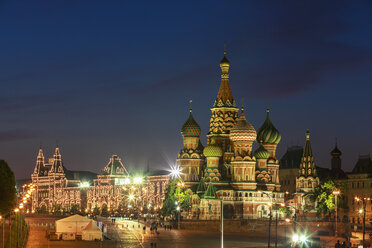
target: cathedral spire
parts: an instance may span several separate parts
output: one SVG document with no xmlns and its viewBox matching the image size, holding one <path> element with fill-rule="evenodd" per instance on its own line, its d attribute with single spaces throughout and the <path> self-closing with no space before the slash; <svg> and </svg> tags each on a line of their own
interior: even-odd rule
<svg viewBox="0 0 372 248">
<path fill-rule="evenodd" d="M 230 63 L 226 56 L 226 50 L 225 48 L 224 55 L 224 56 L 220 63 L 220 67 L 222 72 L 221 77 L 221 82 L 217 97 L 213 107 L 236 107 L 235 101 L 233 97 L 229 82 L 229 76 L 228 72 L 229 72 Z"/>
<path fill-rule="evenodd" d="M 313 155 L 310 140 L 310 134 L 309 130 L 307 130 L 306 135 L 306 140 L 304 149 L 301 161 L 301 163 L 300 175 L 306 177 L 311 176 L 316 177 L 317 175 L 314 158 Z"/>
<path fill-rule="evenodd" d="M 61 156 L 59 149 L 59 147 L 56 147 L 54 156 L 53 157 L 53 162 L 52 166 L 50 170 L 50 173 L 64 173 L 64 171 Z"/>
<path fill-rule="evenodd" d="M 34 170 L 34 174 L 41 174 L 43 173 L 44 165 L 44 159 L 43 152 L 41 146 L 40 146 L 37 158 L 36 165 Z"/>
</svg>

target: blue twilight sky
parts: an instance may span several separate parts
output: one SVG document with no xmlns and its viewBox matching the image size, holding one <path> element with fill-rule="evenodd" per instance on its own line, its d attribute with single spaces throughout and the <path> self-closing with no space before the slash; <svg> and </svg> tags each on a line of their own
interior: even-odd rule
<svg viewBox="0 0 372 248">
<path fill-rule="evenodd" d="M 228 57 L 231 62 L 230 81 L 232 90 L 237 103 L 243 96 L 247 119 L 258 129 L 264 120 L 267 101 L 271 109 L 271 119 L 283 136 L 278 149 L 280 158 L 289 146 L 304 143 L 306 129 L 310 128 L 312 144 L 317 164 L 323 167 L 330 167 L 330 151 L 334 146 L 336 136 L 343 155 L 343 169 L 351 170 L 360 154 L 369 154 L 372 150 L 371 106 L 372 82 L 372 1 L 169 1 L 2 1 L 0 5 L 0 158 L 7 160 L 18 178 L 29 177 L 33 170 L 40 141 L 46 156 L 52 156 L 57 139 L 66 168 L 97 171 L 105 166 L 112 154 L 118 154 L 129 168 L 145 167 L 148 161 L 152 168 L 167 167 L 175 162 L 176 156 L 182 145 L 180 129 L 188 115 L 188 100 L 193 99 L 194 117 L 201 126 L 203 144 L 209 126 L 210 110 L 216 96 L 220 81 L 219 62 L 223 55 L 223 45 L 227 44 Z"/>
</svg>

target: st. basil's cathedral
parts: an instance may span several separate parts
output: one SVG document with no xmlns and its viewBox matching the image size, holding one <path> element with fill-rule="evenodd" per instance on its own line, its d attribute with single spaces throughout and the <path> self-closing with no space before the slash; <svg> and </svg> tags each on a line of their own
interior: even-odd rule
<svg viewBox="0 0 372 248">
<path fill-rule="evenodd" d="M 276 149 L 281 139 L 281 135 L 270 120 L 269 110 L 267 110 L 265 123 L 257 130 L 246 119 L 243 108 L 239 112 L 230 87 L 229 78 L 230 63 L 225 54 L 219 65 L 222 71 L 220 88 L 211 110 L 211 114 L 209 130 L 207 137 L 207 146 L 203 147 L 200 140 L 201 129 L 193 117 L 191 107 L 189 117 L 181 129 L 183 140 L 183 148 L 177 156 L 177 163 L 181 172 L 181 178 L 192 197 L 192 211 L 188 212 L 186 218 L 195 218 L 208 220 L 219 219 L 221 212 L 221 199 L 225 218 L 255 219 L 270 216 L 270 207 L 284 202 L 284 192 L 280 191 L 279 174 L 279 162 L 276 156 Z M 256 140 L 260 146 L 253 152 L 253 144 Z"/>
</svg>

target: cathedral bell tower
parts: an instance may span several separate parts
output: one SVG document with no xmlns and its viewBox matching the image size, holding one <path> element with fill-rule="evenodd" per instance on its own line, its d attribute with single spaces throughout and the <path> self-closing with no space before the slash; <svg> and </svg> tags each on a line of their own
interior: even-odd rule
<svg viewBox="0 0 372 248">
<path fill-rule="evenodd" d="M 183 143 L 184 147 L 179 153 L 177 157 L 177 163 L 180 169 L 181 173 L 181 178 L 184 182 L 186 187 L 189 187 L 193 185 L 198 184 L 202 171 L 204 162 L 203 147 L 200 141 L 201 128 L 198 124 L 194 119 L 192 114 L 191 101 L 190 102 L 190 108 L 189 117 L 182 127 L 181 132 L 183 139 Z"/>
<path fill-rule="evenodd" d="M 234 100 L 230 86 L 229 81 L 229 73 L 230 63 L 226 56 L 226 50 L 224 56 L 220 63 L 220 67 L 222 72 L 221 77 L 221 82 L 219 90 L 213 106 L 211 109 L 211 115 L 209 131 L 207 135 L 208 139 L 208 144 L 210 144 L 212 138 L 214 139 L 215 143 L 221 147 L 223 151 L 223 162 L 230 162 L 232 156 L 231 149 L 231 145 L 229 137 L 230 131 L 234 125 L 235 121 L 238 117 L 238 109 Z"/>
<path fill-rule="evenodd" d="M 267 108 L 266 115 L 266 119 L 265 121 L 258 131 L 257 140 L 260 144 L 260 146 L 256 152 L 255 158 L 262 157 L 266 158 L 265 169 L 261 168 L 262 161 L 258 161 L 258 172 L 256 171 L 257 176 L 263 178 L 268 179 L 271 185 L 267 185 L 268 188 L 274 189 L 278 191 L 280 190 L 279 173 L 279 162 L 276 157 L 276 152 L 277 146 L 281 140 L 281 135 L 270 120 L 270 112 Z M 266 170 L 269 175 L 264 175 L 261 173 L 265 173 Z M 266 157 L 266 153 L 269 155 Z"/>
</svg>

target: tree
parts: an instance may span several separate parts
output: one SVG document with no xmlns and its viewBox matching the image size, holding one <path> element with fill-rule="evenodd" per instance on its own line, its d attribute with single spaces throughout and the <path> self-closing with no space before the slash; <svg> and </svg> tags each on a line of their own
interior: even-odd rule
<svg viewBox="0 0 372 248">
<path fill-rule="evenodd" d="M 94 216 L 95 215 L 99 215 L 100 213 L 99 207 L 97 206 L 96 205 L 93 211 Z"/>
<path fill-rule="evenodd" d="M 324 182 L 316 187 L 315 186 L 314 192 L 310 192 L 305 194 L 304 197 L 308 197 L 311 201 L 317 202 L 317 210 L 318 214 L 327 215 L 325 214 L 330 213 L 335 210 L 334 201 L 334 196 L 332 192 L 337 189 L 337 188 L 334 181 L 330 179 L 328 179 L 328 180 Z"/>
<path fill-rule="evenodd" d="M 165 191 L 165 198 L 164 200 L 162 209 L 160 210 L 160 214 L 164 216 L 167 216 L 175 214 L 178 204 L 180 204 L 182 210 L 188 210 L 191 208 L 192 198 L 191 200 L 192 192 L 192 191 L 188 189 L 184 189 L 183 187 L 177 186 L 177 184 L 178 180 L 172 180 L 168 185 Z"/>
<path fill-rule="evenodd" d="M 79 211 L 79 205 L 77 204 L 72 204 L 70 210 L 71 213 L 73 214 L 77 214 Z"/>
<path fill-rule="evenodd" d="M 54 204 L 53 209 L 53 213 L 58 215 L 62 213 L 62 208 L 61 204 Z"/>
<path fill-rule="evenodd" d="M 1 215 L 5 215 L 9 213 L 15 207 L 16 203 L 16 182 L 15 177 L 13 172 L 8 165 L 4 160 L 0 160 L 0 200 L 1 198 L 0 205 L 0 213 Z"/>
<path fill-rule="evenodd" d="M 104 205 L 101 211 L 101 216 L 107 217 L 108 215 L 108 209 L 107 205 Z"/>
<path fill-rule="evenodd" d="M 175 204 L 177 200 L 176 196 L 176 188 L 177 190 L 176 180 L 171 180 L 167 186 L 165 192 L 165 198 L 163 202 L 163 206 L 160 211 L 159 213 L 163 216 L 167 216 L 172 215 L 175 213 L 176 209 L 176 204 Z"/>
</svg>

